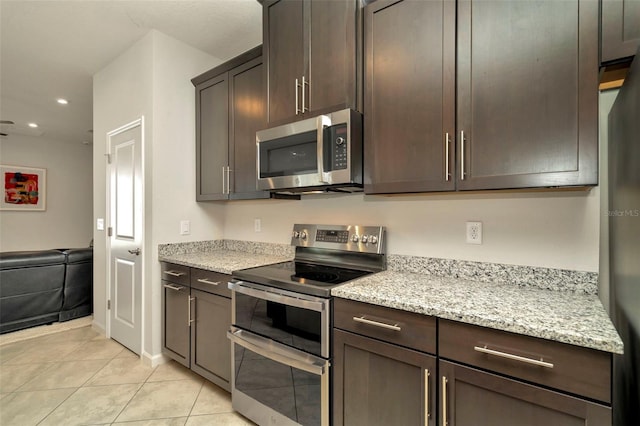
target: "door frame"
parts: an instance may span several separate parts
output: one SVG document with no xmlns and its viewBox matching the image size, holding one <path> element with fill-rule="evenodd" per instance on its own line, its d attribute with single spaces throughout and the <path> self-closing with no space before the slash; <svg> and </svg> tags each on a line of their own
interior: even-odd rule
<svg viewBox="0 0 640 426">
<path fill-rule="evenodd" d="M 141 277 L 141 299 L 140 304 L 141 316 L 140 357 L 142 358 L 145 353 L 145 309 L 146 305 L 145 290 L 146 273 L 145 218 L 145 127 L 144 115 L 107 133 L 106 158 L 110 159 L 112 139 L 116 136 L 135 127 L 140 126 L 141 162 L 141 174 L 143 178 L 141 184 L 142 209 L 141 238 L 140 244 L 142 253 L 140 257 Z M 109 159 L 106 166 L 106 207 L 105 216 L 107 225 L 107 229 L 112 226 L 111 203 L 111 172 L 112 165 Z M 106 249 L 106 296 L 105 303 L 110 300 L 112 283 L 111 270 L 111 236 L 107 233 L 105 245 Z M 111 339 L 111 309 L 106 309 L 105 331 L 106 337 Z"/>
</svg>

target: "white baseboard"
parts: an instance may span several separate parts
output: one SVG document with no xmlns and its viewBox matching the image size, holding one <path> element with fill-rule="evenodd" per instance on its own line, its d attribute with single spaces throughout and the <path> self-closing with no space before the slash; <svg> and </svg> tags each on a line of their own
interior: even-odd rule
<svg viewBox="0 0 640 426">
<path fill-rule="evenodd" d="M 104 337 L 106 337 L 106 329 L 104 325 L 96 322 L 95 320 L 95 318 L 91 324 L 92 329 L 103 336 Z"/>
<path fill-rule="evenodd" d="M 163 364 L 169 361 L 170 359 L 161 354 L 153 355 L 143 351 L 141 358 L 143 364 L 152 368 L 154 368 L 159 365 Z"/>
</svg>

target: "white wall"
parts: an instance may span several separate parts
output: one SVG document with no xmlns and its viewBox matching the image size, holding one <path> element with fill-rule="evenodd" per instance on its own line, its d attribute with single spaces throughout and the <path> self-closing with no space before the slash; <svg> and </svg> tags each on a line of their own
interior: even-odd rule
<svg viewBox="0 0 640 426">
<path fill-rule="evenodd" d="M 146 311 L 145 323 L 153 327 L 145 335 L 145 349 L 152 354 L 158 354 L 161 350 L 161 302 L 160 271 L 157 259 L 157 246 L 162 243 L 207 240 L 222 238 L 223 214 L 223 205 L 212 203 L 196 203 L 195 198 L 195 89 L 189 80 L 221 63 L 220 60 L 156 31 L 154 37 L 153 115 L 154 119 L 152 154 L 153 164 L 152 177 L 151 208 L 153 224 L 146 244 L 151 250 L 148 281 L 153 284 L 146 287 L 151 291 L 145 296 L 152 308 Z M 185 237 L 179 234 L 181 220 L 189 220 L 191 233 Z"/>
<path fill-rule="evenodd" d="M 113 130 L 144 116 L 145 120 L 145 132 L 144 137 L 148 147 L 152 142 L 151 130 L 153 123 L 152 111 L 153 43 L 152 36 L 148 35 L 135 44 L 94 76 L 93 92 L 94 166 L 94 223 L 97 218 L 106 218 L 106 176 L 107 172 L 105 154 L 107 150 L 107 133 Z M 94 323 L 99 328 L 106 329 L 106 309 L 107 291 L 106 274 L 107 270 L 106 257 L 106 231 L 94 230 Z"/>
<path fill-rule="evenodd" d="M 0 142 L 0 163 L 5 164 L 27 166 L 47 169 L 46 182 L 46 211 L 38 212 L 4 211 L 0 212 L 0 251 L 34 250 L 77 247 L 88 247 L 92 238 L 92 151 L 90 146 L 49 139 L 45 136 L 37 137 L 14 134 Z"/>
<path fill-rule="evenodd" d="M 223 217 L 221 205 L 201 205 L 195 202 L 195 94 L 190 79 L 220 63 L 217 59 L 156 31 L 152 31 L 94 76 L 94 219 L 106 216 L 106 166 L 104 157 L 107 133 L 144 115 L 145 121 L 145 221 L 143 252 L 145 265 L 144 274 L 144 309 L 143 352 L 150 357 L 160 354 L 160 291 L 159 265 L 157 261 L 157 244 L 169 242 L 220 239 Z M 106 240 L 104 231 L 94 231 L 96 246 L 94 276 L 94 324 L 105 329 L 107 320 L 106 303 L 107 294 L 106 271 Z M 183 218 L 191 221 L 191 236 L 179 237 L 179 222 Z"/>
<path fill-rule="evenodd" d="M 357 195 L 306 196 L 302 201 L 276 200 L 231 202 L 226 207 L 225 238 L 283 243 L 288 243 L 293 223 L 359 224 L 382 225 L 387 227 L 387 253 L 455 259 L 591 271 L 598 271 L 599 211 L 599 187 L 586 192 L 510 193 L 421 195 L 388 197 Z M 483 245 L 470 245 L 465 243 L 466 221 L 481 221 L 483 225 Z M 262 220 L 262 232 L 254 233 L 254 217 Z"/>
<path fill-rule="evenodd" d="M 609 169 L 608 164 L 608 116 L 619 91 L 619 89 L 609 91 L 600 93 L 599 98 L 599 139 L 600 143 L 599 158 L 600 188 L 601 195 L 600 216 L 600 233 L 599 256 L 599 296 L 607 312 L 610 312 L 609 271 L 609 217 L 607 213 L 609 209 L 609 199 L 608 182 L 607 178 Z"/>
</svg>

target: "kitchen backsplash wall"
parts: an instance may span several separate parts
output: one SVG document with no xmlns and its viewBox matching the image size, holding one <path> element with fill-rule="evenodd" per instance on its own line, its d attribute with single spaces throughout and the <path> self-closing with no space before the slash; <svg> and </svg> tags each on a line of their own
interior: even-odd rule
<svg viewBox="0 0 640 426">
<path fill-rule="evenodd" d="M 350 195 L 322 195 L 304 196 L 301 201 L 280 200 L 240 201 L 226 204 L 225 211 L 224 239 L 230 239 L 288 243 L 293 223 L 358 224 L 383 225 L 387 227 L 387 253 L 439 258 L 533 266 L 593 272 L 598 272 L 599 250 L 600 190 L 596 187 L 588 191 L 535 192 L 509 193 L 504 192 L 424 195 L 386 197 L 382 196 Z M 466 244 L 466 221 L 481 221 L 483 225 L 483 243 L 479 245 Z M 258 217 L 261 221 L 261 232 L 254 232 L 254 221 Z"/>
</svg>

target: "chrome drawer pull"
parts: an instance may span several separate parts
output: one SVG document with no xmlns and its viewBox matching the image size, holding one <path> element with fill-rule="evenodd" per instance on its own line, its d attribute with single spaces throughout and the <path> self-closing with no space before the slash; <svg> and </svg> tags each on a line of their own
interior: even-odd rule
<svg viewBox="0 0 640 426">
<path fill-rule="evenodd" d="M 184 289 L 186 287 L 181 286 L 177 286 L 170 284 L 163 284 L 164 288 L 167 288 L 176 291 L 180 291 Z"/>
<path fill-rule="evenodd" d="M 164 271 L 164 273 L 171 276 L 178 277 L 185 275 L 187 274 L 184 272 L 165 271 Z"/>
<path fill-rule="evenodd" d="M 215 282 L 207 280 L 209 279 L 203 278 L 201 279 L 197 279 L 198 282 L 207 284 L 214 285 L 216 286 L 220 284 L 220 282 Z"/>
<path fill-rule="evenodd" d="M 473 350 L 483 353 L 509 359 L 526 363 L 538 366 L 549 368 L 554 368 L 554 363 L 545 362 L 542 358 L 539 360 L 529 358 L 507 353 L 494 350 L 490 349 L 489 350 L 486 345 L 482 347 L 476 345 Z"/>
<path fill-rule="evenodd" d="M 365 316 L 360 316 L 362 317 L 353 317 L 354 321 L 362 323 L 379 327 L 396 331 L 401 331 L 401 327 L 399 327 L 397 323 L 393 325 L 380 322 L 371 320 L 365 318 Z"/>
</svg>

